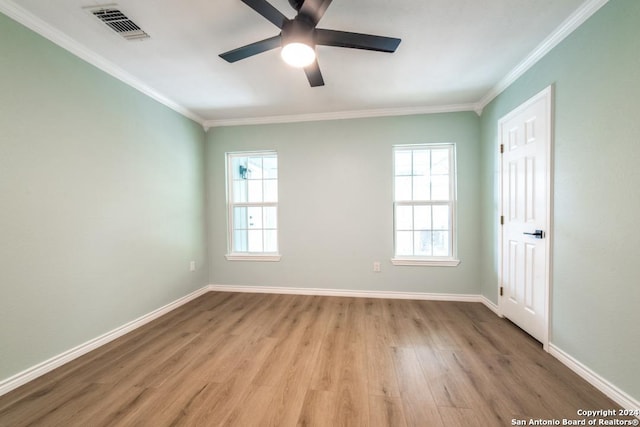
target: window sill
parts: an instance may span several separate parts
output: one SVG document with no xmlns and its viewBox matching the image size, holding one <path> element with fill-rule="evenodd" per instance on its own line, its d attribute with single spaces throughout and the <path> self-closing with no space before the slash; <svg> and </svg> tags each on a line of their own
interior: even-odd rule
<svg viewBox="0 0 640 427">
<path fill-rule="evenodd" d="M 405 258 L 392 258 L 391 263 L 396 266 L 435 266 L 450 267 L 454 267 L 459 265 L 461 261 L 457 259 L 443 259 L 439 260 L 433 259 L 427 259 Z"/>
<path fill-rule="evenodd" d="M 279 262 L 282 256 L 278 254 L 270 254 L 266 255 L 258 254 L 227 254 L 225 256 L 228 261 L 247 261 L 270 262 Z"/>
</svg>

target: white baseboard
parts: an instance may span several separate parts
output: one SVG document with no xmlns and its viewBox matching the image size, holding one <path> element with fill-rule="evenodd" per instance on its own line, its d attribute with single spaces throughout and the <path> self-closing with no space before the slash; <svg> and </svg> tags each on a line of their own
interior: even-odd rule
<svg viewBox="0 0 640 427">
<path fill-rule="evenodd" d="M 49 359 L 14 375 L 4 380 L 0 381 L 0 396 L 1 396 L 20 386 L 41 376 L 89 352 L 118 338 L 135 329 L 140 327 L 165 314 L 208 292 L 208 287 L 205 286 L 185 296 L 115 329 Z"/>
<path fill-rule="evenodd" d="M 502 315 L 500 314 L 498 306 L 490 300 L 485 296 L 484 295 L 480 295 L 480 302 L 481 302 L 495 314 L 500 317 L 502 317 Z"/>
<path fill-rule="evenodd" d="M 283 294 L 325 296 L 351 297 L 368 298 L 406 299 L 421 300 L 447 301 L 466 302 L 483 302 L 480 295 L 466 294 L 421 293 L 417 292 L 377 291 L 316 288 L 277 287 L 259 286 L 231 285 L 218 285 L 212 284 L 208 286 L 209 291 L 228 292 L 257 293 Z"/>
<path fill-rule="evenodd" d="M 640 407 L 640 402 L 611 383 L 580 362 L 576 359 L 559 348 L 552 343 L 549 343 L 549 353 L 604 394 L 624 408 L 630 410 L 638 410 Z"/>
<path fill-rule="evenodd" d="M 498 306 L 483 295 L 463 294 L 426 293 L 408 292 L 384 291 L 343 290 L 337 289 L 315 288 L 275 287 L 258 286 L 236 285 L 216 285 L 212 284 L 208 286 L 209 291 L 228 292 L 259 293 L 306 295 L 331 296 L 350 297 L 373 298 L 403 299 L 466 302 L 478 302 L 483 304 L 495 314 L 500 317 Z"/>
</svg>

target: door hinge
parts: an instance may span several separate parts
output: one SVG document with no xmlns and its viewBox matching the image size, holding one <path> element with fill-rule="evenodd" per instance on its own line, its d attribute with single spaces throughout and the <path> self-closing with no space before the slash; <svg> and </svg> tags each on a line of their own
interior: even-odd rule
<svg viewBox="0 0 640 427">
<path fill-rule="evenodd" d="M 500 225 L 504 225 L 504 216 L 500 216 Z"/>
<path fill-rule="evenodd" d="M 503 154 L 504 152 L 504 144 L 500 144 L 500 153 Z"/>
<path fill-rule="evenodd" d="M 501 286 L 500 288 L 499 295 L 502 296 L 503 296 L 503 292 L 504 288 Z"/>
</svg>

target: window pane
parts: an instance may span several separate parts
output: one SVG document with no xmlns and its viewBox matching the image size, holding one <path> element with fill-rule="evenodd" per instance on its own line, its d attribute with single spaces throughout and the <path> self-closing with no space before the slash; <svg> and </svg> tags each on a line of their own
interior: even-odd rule
<svg viewBox="0 0 640 427">
<path fill-rule="evenodd" d="M 449 149 L 435 149 L 431 151 L 431 160 L 432 162 L 431 167 L 431 174 L 434 175 L 449 174 Z"/>
<path fill-rule="evenodd" d="M 232 174 L 232 178 L 235 180 L 242 179 L 246 179 L 247 173 L 247 157 L 232 157 L 231 162 Z"/>
<path fill-rule="evenodd" d="M 247 230 L 235 230 L 233 233 L 233 252 L 247 252 Z"/>
<path fill-rule="evenodd" d="M 233 225 L 235 229 L 247 229 L 247 208 L 243 207 L 234 207 L 233 212 L 234 212 L 233 217 Z"/>
<path fill-rule="evenodd" d="M 396 254 L 401 256 L 404 255 L 413 255 L 413 242 L 412 236 L 413 232 L 409 231 L 398 231 L 396 234 Z"/>
<path fill-rule="evenodd" d="M 431 176 L 431 183 L 432 189 L 431 200 L 449 200 L 450 196 L 449 191 L 449 177 L 446 175 L 442 176 Z"/>
<path fill-rule="evenodd" d="M 259 254 L 264 252 L 277 253 L 278 249 L 277 231 L 278 223 L 277 213 L 278 187 L 278 163 L 277 154 L 273 152 L 257 153 L 248 152 L 235 154 L 227 153 L 228 163 L 228 202 L 230 210 L 230 251 L 238 253 L 254 253 Z"/>
<path fill-rule="evenodd" d="M 277 252 L 277 231 L 273 230 L 266 230 L 264 233 L 264 251 L 267 252 Z"/>
<path fill-rule="evenodd" d="M 250 207 L 246 210 L 248 210 L 248 221 L 249 229 L 254 229 L 263 228 L 262 215 L 262 207 Z"/>
<path fill-rule="evenodd" d="M 277 185 L 278 181 L 276 180 L 264 180 L 264 202 L 277 202 L 278 196 L 278 189 Z"/>
<path fill-rule="evenodd" d="M 449 231 L 433 231 L 433 256 L 450 256 L 449 241 Z"/>
<path fill-rule="evenodd" d="M 453 155 L 455 148 L 453 144 L 423 144 L 425 145 L 405 146 L 394 149 L 394 201 L 397 202 L 394 208 L 394 227 L 396 251 L 395 256 L 412 256 L 428 258 L 441 257 L 451 257 L 454 251 L 452 241 L 456 225 L 453 221 L 454 193 L 452 189 L 455 185 Z"/>
<path fill-rule="evenodd" d="M 263 230 L 249 230 L 248 233 L 248 252 L 263 252 Z"/>
<path fill-rule="evenodd" d="M 411 175 L 412 169 L 412 160 L 411 162 L 412 155 L 410 150 L 399 150 L 395 152 L 395 176 L 406 176 Z"/>
<path fill-rule="evenodd" d="M 264 207 L 263 210 L 264 217 L 263 226 L 266 229 L 277 229 L 277 209 L 274 207 Z"/>
<path fill-rule="evenodd" d="M 430 230 L 432 226 L 431 225 L 431 206 L 414 206 L 414 230 Z"/>
<path fill-rule="evenodd" d="M 254 180 L 258 179 L 262 179 L 263 175 L 262 170 L 262 157 L 248 157 L 249 170 L 249 174 L 248 178 Z"/>
<path fill-rule="evenodd" d="M 277 178 L 278 167 L 277 160 L 277 156 L 268 156 L 263 158 L 263 178 L 268 179 L 272 178 L 273 179 Z"/>
<path fill-rule="evenodd" d="M 396 206 L 396 230 L 413 230 L 413 212 L 412 206 Z"/>
<path fill-rule="evenodd" d="M 449 222 L 450 218 L 449 211 L 449 206 L 441 206 L 433 206 L 433 230 L 450 230 Z"/>
<path fill-rule="evenodd" d="M 428 175 L 429 170 L 430 154 L 430 150 L 417 150 L 413 152 L 413 175 L 422 176 Z"/>
<path fill-rule="evenodd" d="M 413 200 L 430 200 L 429 187 L 429 178 L 426 176 L 414 176 L 413 179 Z"/>
<path fill-rule="evenodd" d="M 233 180 L 233 202 L 237 203 L 240 202 L 247 202 L 247 180 Z"/>
<path fill-rule="evenodd" d="M 262 185 L 263 181 L 259 180 L 251 180 L 247 181 L 248 185 L 248 201 L 251 202 L 259 202 L 257 203 L 263 202 L 263 196 L 262 189 L 263 191 Z"/>
<path fill-rule="evenodd" d="M 432 231 L 414 231 L 414 255 L 419 256 L 432 256 L 431 237 Z"/>
<path fill-rule="evenodd" d="M 395 177 L 395 201 L 406 201 L 411 200 L 411 177 Z"/>
</svg>

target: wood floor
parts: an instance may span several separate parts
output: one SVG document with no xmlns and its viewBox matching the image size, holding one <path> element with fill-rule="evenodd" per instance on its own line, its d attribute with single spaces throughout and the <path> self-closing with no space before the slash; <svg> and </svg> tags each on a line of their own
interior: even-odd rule
<svg viewBox="0 0 640 427">
<path fill-rule="evenodd" d="M 0 426 L 251 426 L 512 426 L 512 419 L 579 419 L 576 410 L 615 408 L 619 407 L 544 351 L 537 342 L 478 303 L 467 303 L 210 292 L 162 317 L 0 398 Z"/>
</svg>

